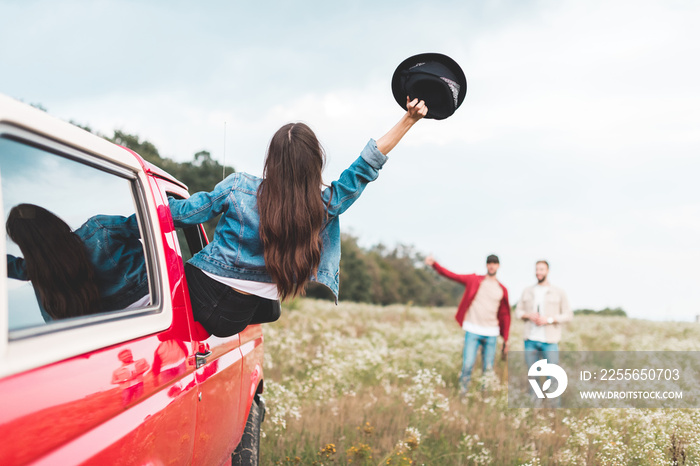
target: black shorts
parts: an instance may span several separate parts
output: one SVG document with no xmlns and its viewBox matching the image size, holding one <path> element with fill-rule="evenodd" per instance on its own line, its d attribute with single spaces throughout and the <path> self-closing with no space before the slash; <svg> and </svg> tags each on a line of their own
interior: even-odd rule
<svg viewBox="0 0 700 466">
<path fill-rule="evenodd" d="M 194 317 L 210 333 L 219 337 L 227 337 L 239 333 L 249 325 L 277 321 L 282 314 L 279 301 L 241 293 L 230 287 L 213 279 L 196 267 L 186 262 L 185 270 Z"/>
</svg>

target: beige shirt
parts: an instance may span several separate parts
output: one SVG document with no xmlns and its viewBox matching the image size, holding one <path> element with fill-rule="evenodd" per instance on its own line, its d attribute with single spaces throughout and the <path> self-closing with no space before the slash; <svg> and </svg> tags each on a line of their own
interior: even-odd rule
<svg viewBox="0 0 700 466">
<path fill-rule="evenodd" d="M 485 334 L 481 329 L 486 330 L 487 335 L 499 335 L 499 324 L 497 316 L 501 300 L 503 299 L 503 290 L 498 281 L 494 279 L 484 278 L 481 283 L 477 292 L 466 314 L 463 326 L 465 330 L 480 334 Z"/>
<path fill-rule="evenodd" d="M 559 343 L 562 333 L 562 325 L 572 320 L 573 314 L 567 297 L 564 291 L 557 287 L 550 285 L 544 297 L 544 316 L 553 319 L 554 323 L 545 325 L 545 340 L 549 343 Z M 536 312 L 534 291 L 536 284 L 525 289 L 520 300 L 517 304 L 515 312 L 515 317 L 519 319 L 523 318 L 524 314 L 532 312 Z M 527 320 L 525 323 L 524 334 L 527 338 L 535 324 Z"/>
</svg>

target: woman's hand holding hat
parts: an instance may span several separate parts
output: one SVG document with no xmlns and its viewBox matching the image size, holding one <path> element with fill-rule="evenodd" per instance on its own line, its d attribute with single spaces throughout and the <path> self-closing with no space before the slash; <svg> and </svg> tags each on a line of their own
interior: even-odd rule
<svg viewBox="0 0 700 466">
<path fill-rule="evenodd" d="M 383 136 L 377 140 L 377 146 L 380 152 L 386 155 L 391 151 L 414 124 L 428 114 L 428 109 L 424 101 L 416 99 L 411 100 L 410 97 L 407 97 L 406 112 L 398 123 Z"/>
<path fill-rule="evenodd" d="M 411 118 L 417 121 L 427 115 L 428 109 L 424 101 L 416 99 L 411 100 L 409 96 L 407 96 L 406 101 L 407 115 Z"/>
</svg>

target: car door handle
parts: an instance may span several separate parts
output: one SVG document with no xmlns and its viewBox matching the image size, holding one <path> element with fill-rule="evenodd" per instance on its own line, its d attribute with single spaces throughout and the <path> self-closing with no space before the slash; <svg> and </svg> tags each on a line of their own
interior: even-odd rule
<svg viewBox="0 0 700 466">
<path fill-rule="evenodd" d="M 206 364 L 207 360 L 207 358 L 213 353 L 209 350 L 204 350 L 206 351 L 201 351 L 196 353 L 195 356 L 196 364 L 196 368 L 199 368 L 205 364 Z"/>
</svg>

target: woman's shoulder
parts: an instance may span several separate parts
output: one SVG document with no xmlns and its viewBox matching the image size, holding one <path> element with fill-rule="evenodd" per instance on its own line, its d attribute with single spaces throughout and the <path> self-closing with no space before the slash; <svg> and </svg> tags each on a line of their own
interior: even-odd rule
<svg viewBox="0 0 700 466">
<path fill-rule="evenodd" d="M 256 194 L 262 179 L 248 173 L 242 172 L 234 172 L 223 181 L 230 185 L 233 190 L 250 194 Z"/>
</svg>

